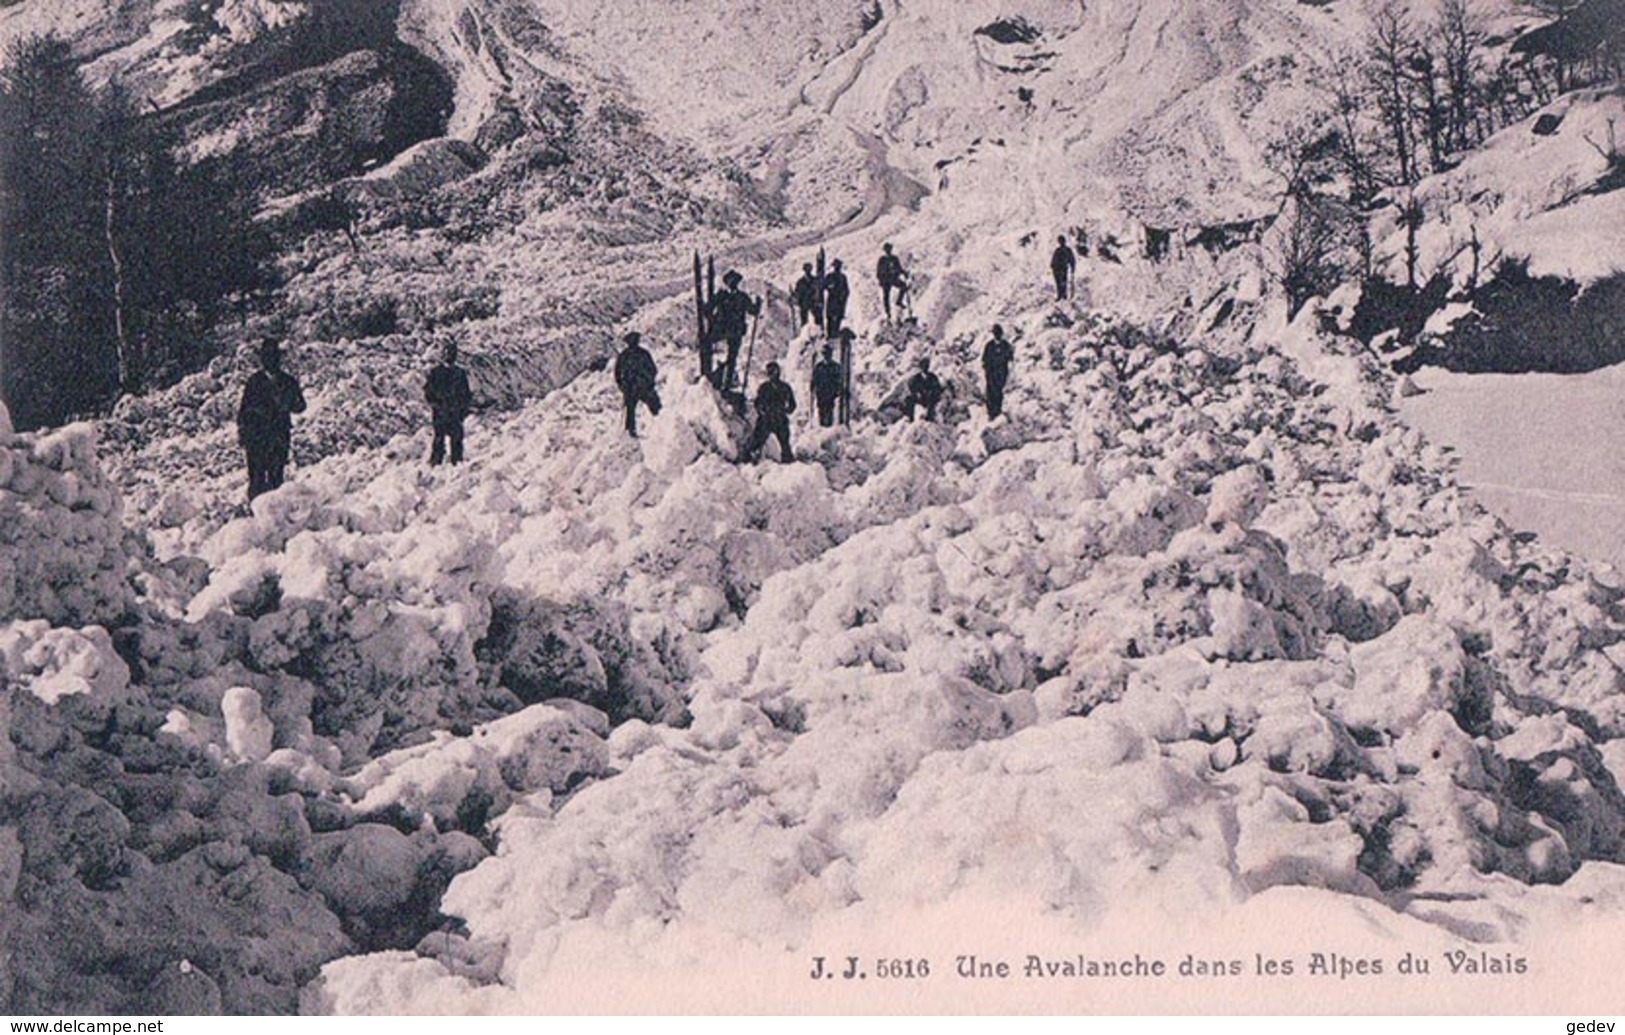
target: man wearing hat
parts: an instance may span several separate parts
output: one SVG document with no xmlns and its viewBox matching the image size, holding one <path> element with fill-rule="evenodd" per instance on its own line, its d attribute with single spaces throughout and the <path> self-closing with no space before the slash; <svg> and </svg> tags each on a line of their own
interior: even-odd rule
<svg viewBox="0 0 1625 1035">
<path fill-rule="evenodd" d="M 651 415 L 658 416 L 661 409 L 661 402 L 656 390 L 657 369 L 651 354 L 642 346 L 640 332 L 630 331 L 624 337 L 625 347 L 617 357 L 614 368 L 614 377 L 623 397 L 625 412 L 625 427 L 628 434 L 637 438 L 636 407 L 641 402 L 648 406 Z"/>
<path fill-rule="evenodd" d="M 452 465 L 463 461 L 464 421 L 471 407 L 472 398 L 466 370 L 457 365 L 458 351 L 455 342 L 447 342 L 442 349 L 441 361 L 432 368 L 426 378 L 424 395 L 432 411 L 433 440 L 429 460 L 430 465 L 438 465 L 447 459 L 447 445 L 449 441 L 449 458 Z"/>
<path fill-rule="evenodd" d="M 745 461 L 756 463 L 769 437 L 775 437 L 780 445 L 781 463 L 792 463 L 794 459 L 789 437 L 789 415 L 796 410 L 796 401 L 790 385 L 780 379 L 781 368 L 777 362 L 769 362 L 766 368 L 768 378 L 760 387 L 755 402 L 757 421 L 744 453 Z"/>
<path fill-rule="evenodd" d="M 842 328 L 850 295 L 850 287 L 840 259 L 834 259 L 825 278 L 825 313 L 824 328 L 829 338 L 833 339 L 838 337 Z"/>
<path fill-rule="evenodd" d="M 731 388 L 736 380 L 738 354 L 747 331 L 750 317 L 761 312 L 761 298 L 747 296 L 739 287 L 744 277 L 736 270 L 729 270 L 724 276 L 725 289 L 716 294 L 711 304 L 710 321 L 713 337 L 727 342 L 726 360 L 717 374 L 719 388 Z"/>
<path fill-rule="evenodd" d="M 267 338 L 260 344 L 258 353 L 261 369 L 249 377 L 241 399 L 237 419 L 240 443 L 245 450 L 248 469 L 248 497 L 250 501 L 262 493 L 279 488 L 283 482 L 291 445 L 291 414 L 305 412 L 306 402 L 297 379 L 281 369 L 281 348 L 277 341 Z"/>
<path fill-rule="evenodd" d="M 834 425 L 836 408 L 843 386 L 843 372 L 840 363 L 833 358 L 833 345 L 825 344 L 822 350 L 822 358 L 813 368 L 811 384 L 820 426 L 828 428 Z M 854 335 L 850 329 L 843 329 L 841 337 L 849 339 Z"/>
</svg>

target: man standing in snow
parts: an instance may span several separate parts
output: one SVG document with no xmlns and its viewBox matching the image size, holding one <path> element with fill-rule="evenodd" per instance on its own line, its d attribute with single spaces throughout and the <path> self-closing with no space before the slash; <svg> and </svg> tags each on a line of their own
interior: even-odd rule
<svg viewBox="0 0 1625 1035">
<path fill-rule="evenodd" d="M 466 370 L 457 365 L 458 350 L 455 343 L 449 342 L 443 346 L 441 361 L 432 368 L 426 378 L 424 394 L 432 413 L 433 439 L 429 460 L 431 466 L 440 464 L 447 459 L 447 445 L 449 440 L 451 464 L 461 463 L 464 455 L 464 421 L 471 407 L 472 398 Z"/>
<path fill-rule="evenodd" d="M 796 410 L 796 401 L 790 385 L 780 379 L 780 365 L 771 361 L 766 367 L 768 378 L 760 387 L 755 402 L 757 420 L 751 437 L 745 449 L 744 458 L 747 462 L 757 463 L 769 437 L 775 437 L 779 443 L 782 463 L 794 462 L 789 433 L 789 415 Z"/>
<path fill-rule="evenodd" d="M 992 340 L 985 346 L 982 359 L 986 382 L 986 402 L 989 420 L 996 419 L 1002 412 L 1005 391 L 1013 358 L 1013 346 L 1004 336 L 1002 325 L 994 325 L 992 329 Z"/>
<path fill-rule="evenodd" d="M 726 360 L 717 373 L 718 388 L 729 389 L 735 384 L 738 356 L 752 316 L 758 315 L 761 310 L 761 297 L 749 297 L 739 288 L 744 277 L 734 269 L 724 275 L 725 290 L 717 293 L 711 304 L 710 319 L 714 337 L 727 341 Z"/>
<path fill-rule="evenodd" d="M 641 402 L 647 406 L 652 416 L 659 416 L 662 404 L 656 391 L 657 369 L 651 354 L 642 346 L 640 332 L 630 331 L 624 337 L 625 347 L 617 357 L 614 367 L 614 378 L 623 398 L 625 414 L 625 429 L 630 436 L 637 438 L 636 407 Z"/>
<path fill-rule="evenodd" d="M 1071 282 L 1076 266 L 1076 255 L 1063 234 L 1058 239 L 1058 244 L 1052 255 L 1051 268 L 1054 279 L 1057 300 L 1065 300 L 1068 296 Z"/>
<path fill-rule="evenodd" d="M 822 359 L 816 364 L 812 373 L 811 386 L 816 405 L 820 426 L 828 428 L 834 425 L 836 406 L 842 390 L 844 378 L 841 364 L 833 358 L 833 345 L 825 344 L 822 351 Z M 841 338 L 849 340 L 854 336 L 850 329 L 843 329 Z"/>
<path fill-rule="evenodd" d="M 843 324 L 850 292 L 849 283 L 844 273 L 841 260 L 837 259 L 832 262 L 830 270 L 825 279 L 825 303 L 826 309 L 824 325 L 826 333 L 832 339 L 838 337 Z"/>
<path fill-rule="evenodd" d="M 281 347 L 274 339 L 265 339 L 258 349 L 261 368 L 248 379 L 241 399 L 237 418 L 240 443 L 245 450 L 248 469 L 248 497 L 250 502 L 259 495 L 282 486 L 291 445 L 291 415 L 306 411 L 306 402 L 297 379 L 281 369 Z"/>
<path fill-rule="evenodd" d="M 919 362 L 919 371 L 910 379 L 906 401 L 908 420 L 913 421 L 916 407 L 923 408 L 925 419 L 933 422 L 937 419 L 936 408 L 944 393 L 944 388 L 940 380 L 930 369 L 930 361 L 928 357 L 922 357 Z"/>
<path fill-rule="evenodd" d="M 907 278 L 900 260 L 894 253 L 892 243 L 883 244 L 883 253 L 877 263 L 876 276 L 882 291 L 883 304 L 887 322 L 893 322 L 893 311 L 892 292 L 896 291 L 897 299 L 900 306 L 907 289 Z"/>
<path fill-rule="evenodd" d="M 810 320 L 821 328 L 823 324 L 823 315 L 820 311 L 819 300 L 820 287 L 817 276 L 811 263 L 804 263 L 802 276 L 796 281 L 792 291 L 798 311 L 800 327 L 805 327 Z"/>
</svg>

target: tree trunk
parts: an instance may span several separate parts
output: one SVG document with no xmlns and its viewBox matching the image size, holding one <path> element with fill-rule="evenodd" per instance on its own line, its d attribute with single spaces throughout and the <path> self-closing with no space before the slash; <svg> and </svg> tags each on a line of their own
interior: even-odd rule
<svg viewBox="0 0 1625 1035">
<path fill-rule="evenodd" d="M 124 264 L 118 243 L 117 228 L 117 185 L 114 167 L 110 161 L 105 180 L 104 237 L 113 273 L 113 312 L 117 345 L 119 390 L 122 394 L 136 390 L 142 373 L 140 359 L 129 337 L 126 319 Z"/>
</svg>

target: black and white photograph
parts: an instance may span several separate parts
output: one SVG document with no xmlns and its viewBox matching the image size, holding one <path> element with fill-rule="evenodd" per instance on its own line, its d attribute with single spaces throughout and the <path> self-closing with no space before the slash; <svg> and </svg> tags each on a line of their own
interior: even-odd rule
<svg viewBox="0 0 1625 1035">
<path fill-rule="evenodd" d="M 1625 0 L 0 0 L 0 1004 L 8 1017 L 643 1014 L 1563 1015 L 1577 1021 L 1625 1012 L 1625 4 Z"/>
</svg>

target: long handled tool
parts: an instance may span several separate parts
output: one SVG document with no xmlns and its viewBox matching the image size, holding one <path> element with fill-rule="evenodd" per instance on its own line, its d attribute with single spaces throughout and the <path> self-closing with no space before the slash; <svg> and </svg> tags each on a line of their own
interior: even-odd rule
<svg viewBox="0 0 1625 1035">
<path fill-rule="evenodd" d="M 840 398 L 839 413 L 840 423 L 844 426 L 850 426 L 851 409 L 852 361 L 851 339 L 843 336 L 841 342 L 842 393 Z"/>
<path fill-rule="evenodd" d="M 707 325 L 707 306 L 703 291 L 702 276 L 702 264 L 699 252 L 695 250 L 693 257 L 693 268 L 694 290 L 697 325 L 697 346 L 700 358 L 700 371 L 702 378 L 709 378 L 710 374 L 705 361 L 709 329 Z"/>
<path fill-rule="evenodd" d="M 825 281 L 826 271 L 826 258 L 825 249 L 821 246 L 818 253 L 816 263 L 816 318 L 815 322 L 820 329 L 827 328 Z"/>
<path fill-rule="evenodd" d="M 747 346 L 743 374 L 739 382 L 738 389 L 742 397 L 748 394 L 749 375 L 751 366 L 759 321 L 759 311 L 751 316 L 751 330 Z"/>
</svg>

